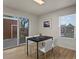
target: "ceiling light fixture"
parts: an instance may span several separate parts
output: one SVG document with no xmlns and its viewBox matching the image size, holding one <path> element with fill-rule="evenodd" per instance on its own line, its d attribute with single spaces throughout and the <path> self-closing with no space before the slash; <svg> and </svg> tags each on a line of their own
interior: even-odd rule
<svg viewBox="0 0 79 59">
<path fill-rule="evenodd" d="M 43 0 L 34 0 L 35 2 L 41 5 L 45 3 Z"/>
</svg>

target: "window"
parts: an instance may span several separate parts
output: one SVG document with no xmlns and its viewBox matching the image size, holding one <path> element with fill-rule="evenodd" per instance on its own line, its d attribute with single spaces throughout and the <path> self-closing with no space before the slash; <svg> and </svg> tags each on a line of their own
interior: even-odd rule
<svg viewBox="0 0 79 59">
<path fill-rule="evenodd" d="M 61 37 L 65 37 L 74 38 L 75 34 L 75 27 L 76 19 L 76 15 L 74 14 L 70 15 L 62 16 L 61 15 L 59 23 L 60 29 L 60 33 Z"/>
</svg>

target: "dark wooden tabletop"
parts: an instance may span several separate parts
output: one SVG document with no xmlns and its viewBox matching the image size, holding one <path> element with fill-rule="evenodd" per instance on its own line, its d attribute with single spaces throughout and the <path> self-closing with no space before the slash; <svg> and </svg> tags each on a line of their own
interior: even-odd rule
<svg viewBox="0 0 79 59">
<path fill-rule="evenodd" d="M 50 39 L 54 40 L 53 39 L 53 37 L 47 36 L 36 36 L 38 37 L 33 37 L 26 39 L 28 40 L 35 41 L 33 42 L 38 42 Z"/>
</svg>

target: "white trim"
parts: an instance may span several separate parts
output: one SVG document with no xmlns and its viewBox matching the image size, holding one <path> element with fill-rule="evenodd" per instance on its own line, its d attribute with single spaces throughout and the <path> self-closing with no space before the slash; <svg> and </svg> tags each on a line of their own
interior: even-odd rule
<svg viewBox="0 0 79 59">
<path fill-rule="evenodd" d="M 18 18 L 17 23 L 17 47 L 19 44 L 19 36 L 20 38 L 19 33 L 20 26 L 19 22 L 20 20 Z"/>
<path fill-rule="evenodd" d="M 17 20 L 16 18 L 4 17 L 2 18 L 6 19 Z"/>
<path fill-rule="evenodd" d="M 63 17 L 63 16 L 59 16 L 59 36 L 61 37 L 60 18 Z M 74 38 L 66 37 L 65 38 L 68 38 L 68 39 L 76 39 L 76 28 L 74 28 Z M 69 15 L 76 15 L 76 14 L 69 14 L 69 15 L 64 15 L 64 16 L 69 16 Z M 75 24 L 75 26 L 77 25 Z M 63 38 L 64 38 L 64 37 Z"/>
</svg>

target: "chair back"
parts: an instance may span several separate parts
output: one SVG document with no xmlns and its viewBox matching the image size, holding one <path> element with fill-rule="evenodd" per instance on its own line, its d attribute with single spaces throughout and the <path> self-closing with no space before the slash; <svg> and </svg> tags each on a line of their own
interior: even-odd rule
<svg viewBox="0 0 79 59">
<path fill-rule="evenodd" d="M 39 35 L 34 35 L 34 37 L 37 37 L 41 35 Z"/>
<path fill-rule="evenodd" d="M 32 36 L 26 36 L 26 40 L 29 38 L 34 37 Z"/>
<path fill-rule="evenodd" d="M 35 36 L 27 36 L 26 38 L 26 42 L 27 44 L 27 39 Z M 28 40 L 29 44 L 33 43 L 33 41 L 29 41 Z"/>
<path fill-rule="evenodd" d="M 51 39 L 47 40 L 45 42 L 45 51 L 47 52 L 52 49 L 53 40 Z"/>
</svg>

